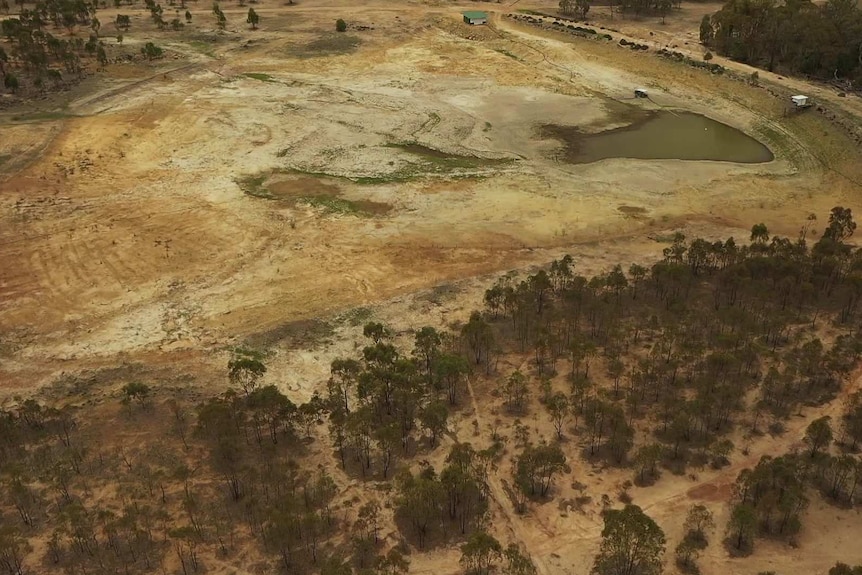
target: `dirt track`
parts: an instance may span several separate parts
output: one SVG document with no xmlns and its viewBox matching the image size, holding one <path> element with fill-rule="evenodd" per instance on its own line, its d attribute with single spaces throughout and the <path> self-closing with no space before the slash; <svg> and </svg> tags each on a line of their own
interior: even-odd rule
<svg viewBox="0 0 862 575">
<path fill-rule="evenodd" d="M 745 236 L 752 223 L 764 221 L 773 233 L 795 234 L 809 213 L 824 214 L 835 204 L 858 206 L 862 191 L 824 168 L 858 169 L 860 158 L 841 133 L 817 115 L 782 118 L 782 104 L 760 90 L 604 43 L 569 39 L 496 19 L 497 32 L 462 27 L 455 6 L 397 6 L 377 1 L 357 8 L 340 5 L 260 6 L 261 31 L 245 30 L 239 10 L 227 10 L 230 31 L 217 35 L 206 10 L 198 10 L 189 36 L 157 32 L 136 12 L 127 44 L 153 39 L 182 56 L 157 66 L 113 64 L 101 80 L 85 83 L 56 120 L 4 121 L 0 155 L 15 158 L 0 167 L 0 401 L 49 385 L 61 376 L 123 363 L 154 362 L 191 375 L 203 387 L 221 389 L 226 348 L 247 337 L 315 318 L 329 319 L 333 330 L 320 341 L 290 346 L 276 338 L 268 378 L 304 400 L 325 380 L 330 359 L 351 349 L 359 328 L 343 318 L 365 311 L 403 331 L 422 322 L 446 326 L 478 305 L 489 274 L 546 262 L 571 252 L 581 273 L 600 271 L 618 262 L 650 261 L 673 230 L 706 237 Z M 767 141 L 777 161 L 759 166 L 704 162 L 612 160 L 577 166 L 554 162 L 555 143 L 537 139 L 533 126 L 545 118 L 595 131 L 625 123 L 617 111 L 635 85 L 648 85 L 663 106 L 704 113 Z M 526 544 L 546 573 L 581 573 L 588 565 L 601 528 L 597 506 L 583 515 L 547 505 L 525 522 L 501 502 L 513 533 Z M 650 490 L 635 490 L 635 502 L 652 509 L 672 538 L 680 535 L 674 521 L 691 499 L 723 490 L 746 460 L 695 481 L 670 477 Z M 830 511 L 817 514 L 801 555 L 765 542 L 763 567 L 820 569 L 826 558 L 813 554 Z M 575 470 L 588 478 L 596 502 L 602 492 L 613 496 L 628 472 Z M 453 551 L 443 551 L 414 560 L 415 572 L 438 572 L 458 563 Z M 704 561 L 704 574 L 728 572 L 721 546 L 713 544 Z M 350 23 L 374 27 L 334 37 L 332 20 L 349 10 Z M 399 144 L 415 142 L 444 155 L 420 157 Z M 274 200 L 243 193 L 256 176 Z M 219 38 L 208 55 L 190 41 L 197 36 Z M 791 428 L 781 447 L 798 440 L 802 424 Z M 766 437 L 753 454 L 779 448 Z M 842 518 L 856 527 L 859 518 L 844 513 Z"/>
</svg>

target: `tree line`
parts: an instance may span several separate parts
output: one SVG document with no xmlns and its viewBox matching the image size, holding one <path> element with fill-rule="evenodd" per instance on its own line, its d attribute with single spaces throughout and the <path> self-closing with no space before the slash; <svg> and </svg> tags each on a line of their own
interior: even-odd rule
<svg viewBox="0 0 862 575">
<path fill-rule="evenodd" d="M 28 9 L 23 0 L 15 1 L 21 6 L 17 16 L 0 20 L 0 31 L 9 44 L 8 48 L 0 46 L 0 78 L 3 88 L 12 92 L 55 89 L 68 82 L 80 78 L 92 60 L 102 67 L 109 62 L 106 44 L 100 39 L 101 21 L 95 16 L 99 2 L 87 0 L 38 0 Z M 143 5 L 159 30 L 181 30 L 192 21 L 192 12 L 185 10 L 184 22 L 178 17 L 167 20 L 161 5 L 152 0 L 144 0 Z M 132 26 L 129 14 L 118 14 L 114 22 L 117 32 L 117 42 L 122 44 L 123 34 Z M 146 42 L 140 51 L 144 58 L 151 60 L 162 58 L 163 50 L 151 42 Z M 90 31 L 87 39 L 79 37 L 64 39 L 46 30 L 50 26 L 57 30 L 64 28 L 70 37 L 82 29 Z M 212 11 L 219 29 L 224 30 L 228 19 L 215 2 Z M 255 30 L 258 26 L 261 16 L 250 7 L 245 21 Z M 0 0 L 0 9 L 8 15 L 10 7 L 9 0 Z M 123 4 L 122 0 L 113 0 L 117 9 Z M 179 9 L 186 9 L 185 0 L 179 2 Z M 245 6 L 245 0 L 239 0 L 239 6 Z M 175 6 L 174 0 L 169 0 L 169 6 Z M 127 5 L 132 5 L 135 0 L 127 0 Z"/>
<path fill-rule="evenodd" d="M 682 0 L 609 0 L 608 4 L 612 18 L 615 7 L 620 13 L 633 15 L 637 18 L 646 15 L 660 15 L 663 21 L 673 8 L 680 9 Z M 560 13 L 567 16 L 575 16 L 584 20 L 589 13 L 592 2 L 591 0 L 560 0 L 558 5 Z"/>
<path fill-rule="evenodd" d="M 804 0 L 781 2 L 774 0 L 729 0 L 720 11 L 713 15 L 704 17 L 700 29 L 700 37 L 702 42 L 719 53 L 743 62 L 773 70 L 802 74 L 825 80 L 843 80 L 858 88 L 862 82 L 862 11 L 854 0 L 829 0 L 822 4 Z"/>
<path fill-rule="evenodd" d="M 0 75 L 7 90 L 15 92 L 26 87 L 31 87 L 40 90 L 60 85 L 64 80 L 63 73 L 69 78 L 78 78 L 84 71 L 86 62 L 91 59 L 103 65 L 109 61 L 104 44 L 98 37 L 101 24 L 96 16 L 96 3 L 83 0 L 38 0 L 32 9 L 22 8 L 17 18 L 7 18 L 0 21 L 0 31 L 10 45 L 9 53 L 0 46 Z M 79 37 L 68 39 L 60 38 L 45 29 L 50 26 L 56 29 L 65 28 L 70 35 L 76 28 L 85 27 L 90 30 L 89 38 L 85 40 Z M 25 76 L 29 84 L 24 82 Z"/>
<path fill-rule="evenodd" d="M 471 363 L 491 373 L 497 357 L 507 349 L 531 356 L 534 370 L 528 379 L 515 371 L 500 385 L 505 404 L 512 413 L 523 414 L 531 396 L 543 404 L 559 438 L 568 431 L 579 436 L 587 458 L 603 457 L 616 464 L 635 463 L 641 482 L 656 474 L 659 462 L 674 469 L 688 465 L 723 464 L 733 447 L 723 436 L 738 423 L 745 423 L 749 433 L 781 432 L 784 420 L 804 404 L 821 403 L 832 398 L 861 353 L 858 332 L 862 294 L 862 253 L 845 243 L 856 226 L 848 209 L 835 208 L 819 240 L 809 246 L 810 219 L 795 240 L 771 236 L 764 225 L 753 226 L 749 244 L 738 245 L 734 239 L 712 242 L 675 235 L 661 260 L 650 268 L 632 264 L 627 275 L 620 266 L 591 279 L 575 274 L 572 258 L 566 257 L 519 282 L 506 275 L 485 293 L 486 312 L 474 314 L 461 330 Z M 829 346 L 808 329 L 820 319 L 848 329 Z M 646 426 L 652 439 L 632 452 L 635 425 Z"/>
</svg>

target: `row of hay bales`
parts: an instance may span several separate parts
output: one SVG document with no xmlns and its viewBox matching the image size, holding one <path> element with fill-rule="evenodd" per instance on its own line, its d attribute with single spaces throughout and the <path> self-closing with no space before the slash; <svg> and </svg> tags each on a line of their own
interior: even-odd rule
<svg viewBox="0 0 862 575">
<path fill-rule="evenodd" d="M 682 53 L 664 48 L 657 51 L 657 54 L 663 57 L 697 68 L 703 69 L 715 74 L 723 74 L 726 72 L 726 68 L 720 65 L 692 58 Z"/>
<path fill-rule="evenodd" d="M 549 24 L 546 20 L 529 15 L 511 14 L 507 16 L 515 20 L 522 21 L 541 28 L 567 33 L 580 37 L 598 39 L 612 41 L 613 37 L 609 34 L 605 33 L 601 33 L 593 29 L 575 25 L 564 20 L 555 19 Z"/>
<path fill-rule="evenodd" d="M 641 50 L 645 51 L 649 49 L 649 46 L 635 42 L 629 41 L 623 38 L 619 42 L 620 46 L 627 47 L 632 50 Z"/>
</svg>

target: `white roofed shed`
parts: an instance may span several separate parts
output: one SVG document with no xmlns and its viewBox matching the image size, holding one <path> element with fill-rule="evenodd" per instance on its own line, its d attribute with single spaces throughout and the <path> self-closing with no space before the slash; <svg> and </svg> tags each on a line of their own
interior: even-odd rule
<svg viewBox="0 0 862 575">
<path fill-rule="evenodd" d="M 804 95 L 796 95 L 791 97 L 791 100 L 795 106 L 800 107 L 805 107 L 810 106 L 809 97 Z"/>
</svg>

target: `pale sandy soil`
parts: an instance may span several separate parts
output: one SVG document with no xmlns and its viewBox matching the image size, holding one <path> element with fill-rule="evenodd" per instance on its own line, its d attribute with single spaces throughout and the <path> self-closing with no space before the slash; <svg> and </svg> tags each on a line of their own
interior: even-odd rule
<svg viewBox="0 0 862 575">
<path fill-rule="evenodd" d="M 860 189 L 828 169 L 857 174 L 860 157 L 841 132 L 816 115 L 783 118 L 782 103 L 757 89 L 604 43 L 576 40 L 495 18 L 495 30 L 462 27 L 456 5 L 372 2 L 361 6 L 311 1 L 292 7 L 261 3 L 261 30 L 246 30 L 240 8 L 228 8 L 229 31 L 216 34 L 207 7 L 194 10 L 194 25 L 184 33 L 156 32 L 137 10 L 125 44 L 155 41 L 181 56 L 156 64 L 115 64 L 77 89 L 58 120 L 2 121 L 0 185 L 0 401 L 33 392 L 65 377 L 122 364 L 144 364 L 157 381 L 167 370 L 208 390 L 222 390 L 228 348 L 250 337 L 312 319 L 328 322 L 332 330 L 301 345 L 273 339 L 267 378 L 300 402 L 323 387 L 332 358 L 355 352 L 363 317 L 388 322 L 407 343 L 412 328 L 427 324 L 446 327 L 467 317 L 495 276 L 571 253 L 581 274 L 600 272 L 616 263 L 651 262 L 675 229 L 692 236 L 745 238 L 752 223 L 765 222 L 774 233 L 795 234 L 811 212 L 822 218 L 834 204 L 860 206 Z M 640 85 L 648 86 L 662 106 L 707 114 L 762 139 L 777 155 L 772 163 L 753 165 L 707 162 L 608 160 L 584 166 L 554 162 L 555 143 L 536 138 L 534 125 L 547 120 L 595 131 L 625 123 L 614 110 Z M 573 475 L 558 482 L 557 500 L 518 518 L 503 494 L 501 481 L 509 476 L 506 462 L 493 482 L 495 529 L 503 538 L 522 542 L 546 573 L 585 573 L 598 544 L 601 494 L 614 497 L 631 472 L 573 465 Z M 716 535 L 701 564 L 706 575 L 774 570 L 780 573 L 817 573 L 838 559 L 861 563 L 862 553 L 850 535 L 862 527 L 858 514 L 815 503 L 808 512 L 798 550 L 762 541 L 753 559 L 728 562 Z M 798 442 L 809 418 L 841 410 L 837 402 L 792 422 L 784 437 L 755 439 L 749 459 L 736 455 L 729 470 L 702 472 L 696 480 L 665 475 L 656 486 L 631 493 L 667 530 L 672 547 L 679 538 L 683 512 L 692 501 L 707 500 L 724 526 L 727 488 L 741 468 Z M 371 216 L 331 213 L 304 203 L 258 198 L 243 193 L 238 181 L 272 173 L 272 189 L 303 195 L 338 193 L 342 199 L 388 207 Z M 414 155 L 388 145 L 411 141 L 451 154 L 510 161 L 484 164 L 465 179 L 454 170 L 416 172 Z M 308 42 L 333 37 L 332 23 L 339 16 L 374 29 L 348 32 L 359 44 L 345 54 L 309 53 Z M 414 572 L 455 573 L 459 552 L 449 549 L 413 555 Z M 499 406 L 481 402 L 455 422 L 459 437 L 470 437 L 474 418 L 486 429 Z M 571 481 L 583 481 L 594 501 L 583 512 L 558 510 L 559 497 L 574 497 Z M 529 424 L 549 438 L 550 424 L 537 406 Z M 193 35 L 220 40 L 210 48 L 188 44 Z M 487 382 L 477 381 L 474 392 L 487 395 Z M 382 179 L 373 185 L 354 181 L 365 176 Z M 640 208 L 638 218 L 620 208 Z M 574 442 L 566 448 L 577 462 Z"/>
</svg>

